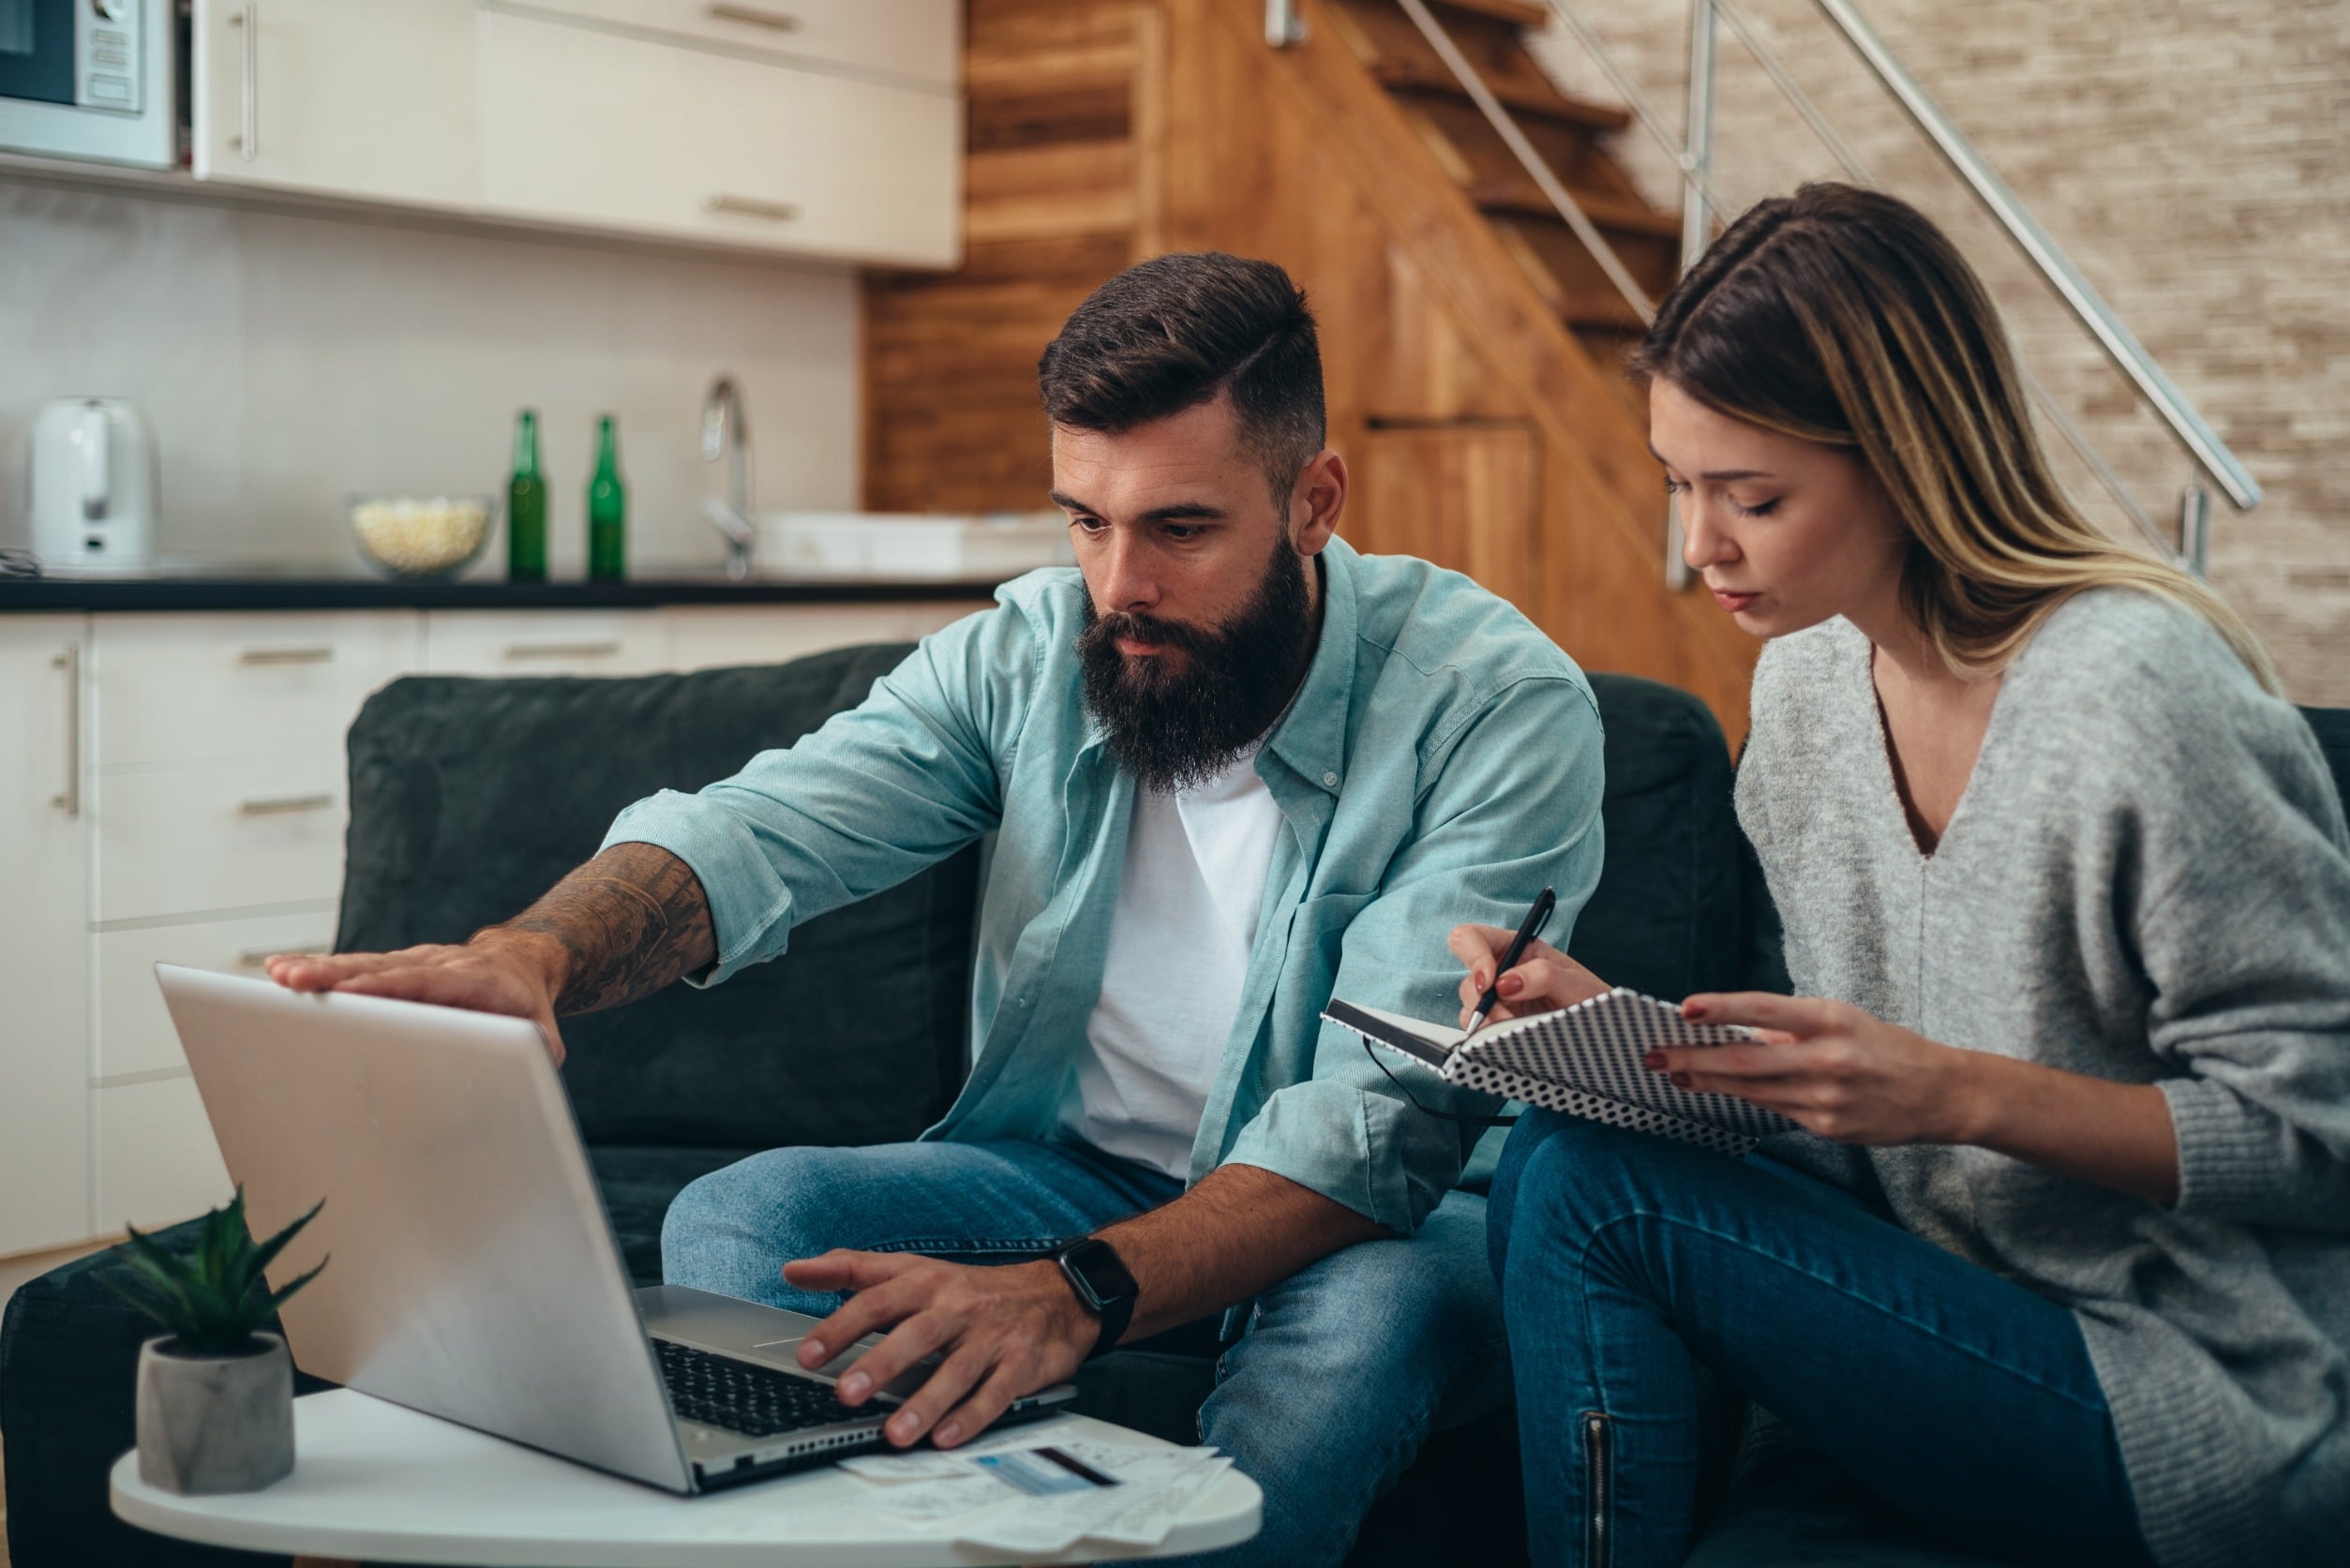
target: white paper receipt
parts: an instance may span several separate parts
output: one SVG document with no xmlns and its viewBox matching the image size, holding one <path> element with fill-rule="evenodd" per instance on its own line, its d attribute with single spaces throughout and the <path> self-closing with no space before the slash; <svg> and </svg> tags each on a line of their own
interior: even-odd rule
<svg viewBox="0 0 2350 1568">
<path fill-rule="evenodd" d="M 913 1525 L 934 1525 L 956 1519 L 956 1543 L 1016 1553 L 1057 1553 L 1085 1537 L 1125 1546 L 1150 1546 L 1163 1542 L 1183 1512 L 1233 1464 L 1212 1448 L 1132 1448 L 1083 1440 L 1023 1446 L 1010 1435 L 962 1452 L 861 1456 L 841 1460 L 840 1468 L 873 1485 L 867 1504 Z"/>
</svg>

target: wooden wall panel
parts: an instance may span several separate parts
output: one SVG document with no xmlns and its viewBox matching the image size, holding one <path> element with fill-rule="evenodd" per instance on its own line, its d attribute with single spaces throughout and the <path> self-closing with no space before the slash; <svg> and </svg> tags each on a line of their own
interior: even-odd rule
<svg viewBox="0 0 2350 1568">
<path fill-rule="evenodd" d="M 1368 428 L 1353 447 L 1353 486 L 1341 533 L 1367 553 L 1414 555 L 1470 576 L 1533 616 L 1538 609 L 1539 575 L 1532 569 L 1538 557 L 1539 445 L 1533 432 L 1523 425 L 1385 426 Z"/>
<path fill-rule="evenodd" d="M 1154 0 L 971 0 L 966 9 L 965 79 L 968 112 L 965 264 L 949 275 L 871 274 L 863 283 L 865 424 L 862 501 L 869 510 L 945 512 L 1041 509 L 1050 487 L 1049 434 L 1036 396 L 1036 360 L 1069 314 L 1096 285 L 1137 258 L 1155 181 L 1141 166 L 1141 148 L 1157 149 L 1156 108 L 1136 91 L 1137 75 L 1155 60 L 1160 30 Z"/>
</svg>

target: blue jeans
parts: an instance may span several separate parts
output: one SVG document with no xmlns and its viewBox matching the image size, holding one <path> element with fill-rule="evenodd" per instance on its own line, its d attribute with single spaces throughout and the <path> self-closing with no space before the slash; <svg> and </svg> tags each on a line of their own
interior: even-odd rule
<svg viewBox="0 0 2350 1568">
<path fill-rule="evenodd" d="M 1489 1210 L 1490 1259 L 1502 1291 L 1515 1376 L 1534 1562 L 1599 1568 L 1672 1568 L 1689 1552 L 1699 1441 L 1693 1362 L 1702 1362 L 1794 1428 L 1846 1471 L 1922 1523 L 1975 1550 L 2076 1564 L 2145 1564 L 2147 1559 L 2107 1407 L 2077 1325 L 2068 1309 L 1929 1244 L 1834 1187 L 1760 1156 L 1737 1162 L 1661 1139 L 1536 1111 L 1513 1130 L 1501 1161 Z"/>
<path fill-rule="evenodd" d="M 1336 1564 L 1345 1556 L 1370 1504 L 1409 1465 L 1432 1428 L 1499 1409 L 1509 1393 L 1499 1300 L 1485 1257 L 1484 1199 L 1455 1191 L 1411 1239 L 1372 1240 L 1339 1250 L 1261 1293 L 1216 1366 L 1216 1385 L 1198 1415 L 1202 1440 L 1223 1449 L 1265 1491 L 1263 1528 L 1252 1541 L 1200 1560 L 1222 1567 Z M 836 1309 L 842 1296 L 799 1292 L 782 1281 L 782 1263 L 835 1247 L 913 1252 L 980 1265 L 1022 1262 L 1180 1193 L 1181 1184 L 1156 1171 L 1070 1145 L 930 1142 L 852 1148 L 796 1147 L 765 1152 L 697 1180 L 681 1193 L 665 1220 L 662 1261 L 667 1281 L 818 1315 Z"/>
</svg>

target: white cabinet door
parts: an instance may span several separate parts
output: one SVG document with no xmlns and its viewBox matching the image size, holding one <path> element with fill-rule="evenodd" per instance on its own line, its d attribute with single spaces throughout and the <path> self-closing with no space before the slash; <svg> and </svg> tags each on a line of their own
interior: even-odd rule
<svg viewBox="0 0 2350 1568">
<path fill-rule="evenodd" d="M 279 759 L 99 775 L 96 791 L 95 920 L 110 924 L 291 904 L 331 904 L 339 892 L 346 825 L 346 770 L 340 759 Z"/>
<path fill-rule="evenodd" d="M 0 1255 L 79 1241 L 90 1234 L 88 1190 L 88 1087 L 85 826 L 81 730 L 83 716 L 79 672 L 88 635 L 82 617 L 0 616 Z"/>
<path fill-rule="evenodd" d="M 472 207 L 478 197 L 474 0 L 195 0 L 192 23 L 193 173 L 200 179 L 444 207 Z"/>
<path fill-rule="evenodd" d="M 771 54 L 950 88 L 960 77 L 960 6 L 956 0 L 528 0 L 522 8 L 561 12 L 614 27 L 667 34 L 737 52 Z M 485 0 L 486 9 L 508 8 L 513 0 Z"/>
<path fill-rule="evenodd" d="M 557 21 L 486 11 L 479 17 L 483 192 L 492 209 L 554 222 L 846 260 L 944 266 L 959 260 L 961 100 L 946 89 L 896 86 Z"/>
<path fill-rule="evenodd" d="M 992 607 L 987 601 L 966 602 L 906 602 L 866 605 L 791 605 L 677 607 L 670 610 L 670 665 L 681 670 L 743 665 L 778 664 L 814 652 L 865 644 L 917 640 L 972 612 Z"/>
<path fill-rule="evenodd" d="M 330 909 L 306 913 L 210 920 L 166 926 L 141 925 L 100 933 L 90 940 L 95 955 L 95 1077 L 101 1089 L 129 1076 L 152 1078 L 188 1070 L 184 1053 L 153 969 L 158 962 L 259 978 L 264 959 L 272 953 L 332 951 L 337 917 Z"/>
<path fill-rule="evenodd" d="M 322 758 L 339 765 L 349 725 L 369 693 L 421 665 L 421 615 L 413 610 L 249 614 L 136 612 L 95 617 L 91 682 L 96 708 L 95 761 L 101 769 L 284 757 Z"/>
<path fill-rule="evenodd" d="M 667 630 L 665 616 L 658 610 L 548 610 L 545 611 L 430 611 L 426 618 L 426 667 L 429 674 L 497 677 L 528 676 L 623 676 L 656 672 L 667 665 Z"/>
<path fill-rule="evenodd" d="M 145 1082 L 108 1085 L 96 1092 L 97 1184 L 93 1204 L 99 1233 L 115 1232 L 127 1223 L 148 1230 L 193 1217 L 231 1198 L 232 1185 L 193 1077 L 180 1074 Z"/>
</svg>

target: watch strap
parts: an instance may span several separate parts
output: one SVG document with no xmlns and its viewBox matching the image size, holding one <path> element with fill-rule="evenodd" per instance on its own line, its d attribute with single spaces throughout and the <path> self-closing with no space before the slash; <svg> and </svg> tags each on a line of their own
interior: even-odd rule
<svg viewBox="0 0 2350 1568">
<path fill-rule="evenodd" d="M 1100 1330 L 1086 1359 L 1098 1358 L 1115 1346 L 1130 1323 L 1138 1293 L 1131 1277 L 1108 1243 L 1089 1236 L 1059 1248 L 1053 1256 L 1081 1304 L 1099 1318 Z M 1089 1277 L 1088 1265 L 1098 1268 L 1104 1262 L 1123 1286 L 1103 1294 Z"/>
</svg>

